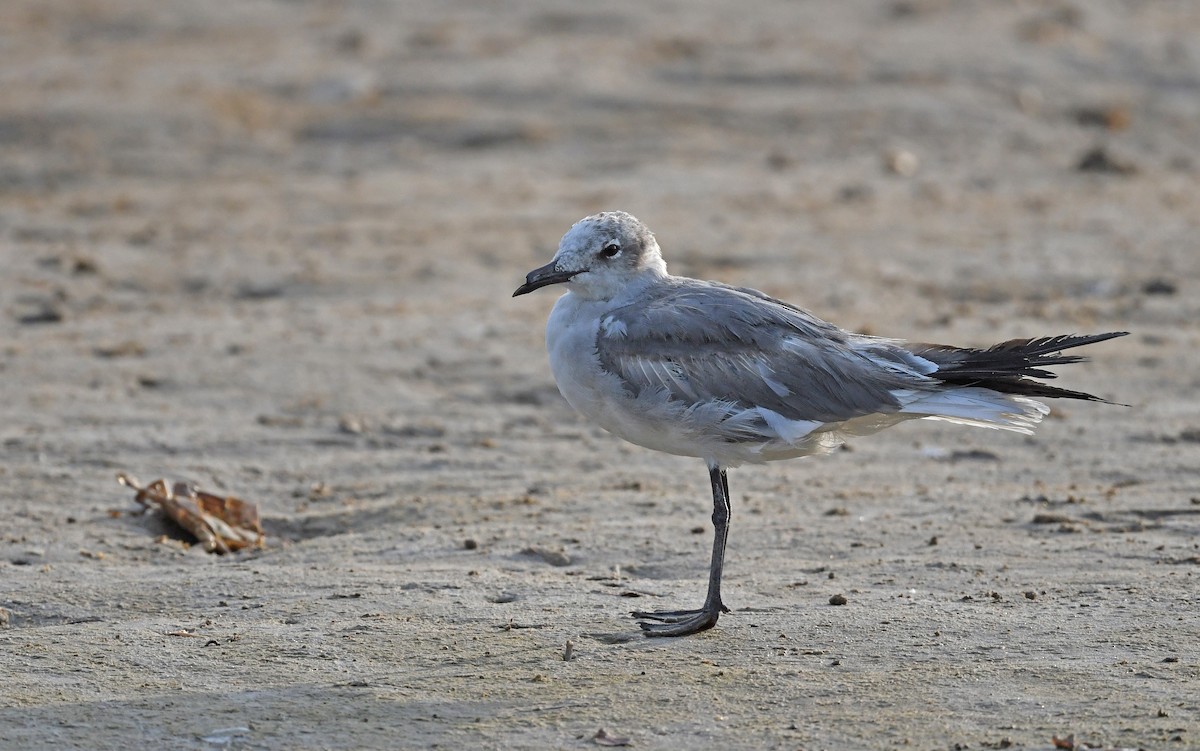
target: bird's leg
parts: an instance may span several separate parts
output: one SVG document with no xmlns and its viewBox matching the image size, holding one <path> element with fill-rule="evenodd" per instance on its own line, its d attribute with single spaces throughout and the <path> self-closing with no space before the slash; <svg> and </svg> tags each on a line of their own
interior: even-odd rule
<svg viewBox="0 0 1200 751">
<path fill-rule="evenodd" d="M 709 463 L 709 472 L 713 495 L 713 512 L 714 538 L 707 595 L 703 606 L 696 610 L 633 612 L 635 618 L 657 621 L 656 623 L 638 622 L 647 636 L 681 636 L 699 632 L 713 627 L 722 612 L 729 612 L 721 600 L 720 589 L 724 555 L 731 512 L 727 478 L 725 470 L 715 463 Z"/>
</svg>

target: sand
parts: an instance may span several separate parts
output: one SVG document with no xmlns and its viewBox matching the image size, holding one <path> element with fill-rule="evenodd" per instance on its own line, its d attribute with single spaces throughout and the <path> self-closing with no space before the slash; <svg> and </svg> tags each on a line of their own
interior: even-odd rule
<svg viewBox="0 0 1200 751">
<path fill-rule="evenodd" d="M 1073 733 L 1077 745 L 1181 749 L 1200 745 L 1200 239 L 1200 10 L 1193 2 L 566 3 L 10 1 L 0 5 L 0 514 L 0 748 L 121 749 L 589 748 L 599 729 L 638 748 L 932 749 L 1045 748 Z M 757 287 L 857 331 L 973 346 L 1019 336 L 1128 329 L 1132 336 L 1091 347 L 1092 362 L 1063 369 L 1062 384 L 1130 405 L 1060 403 L 1034 438 L 920 421 L 856 441 L 832 456 L 731 471 L 734 512 L 724 587 L 730 612 L 713 631 L 680 640 L 643 639 L 628 611 L 699 605 L 708 566 L 710 498 L 703 463 L 628 446 L 572 414 L 550 378 L 541 337 L 553 291 L 510 300 L 525 272 L 548 261 L 561 234 L 584 214 L 624 208 L 653 227 L 673 272 Z M 269 541 L 262 551 L 208 555 L 155 514 L 140 515 L 116 473 L 184 481 L 259 504 Z"/>
</svg>

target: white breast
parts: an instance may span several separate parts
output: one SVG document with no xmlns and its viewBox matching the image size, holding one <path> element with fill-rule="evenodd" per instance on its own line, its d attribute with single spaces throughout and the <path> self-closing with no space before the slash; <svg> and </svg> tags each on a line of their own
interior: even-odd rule
<svg viewBox="0 0 1200 751">
<path fill-rule="evenodd" d="M 613 396 L 620 391 L 620 385 L 616 378 L 603 372 L 600 366 L 595 344 L 599 326 L 601 303 L 587 300 L 569 292 L 558 299 L 547 321 L 546 340 L 551 370 L 562 395 L 571 406 L 588 417 L 598 421 Z"/>
<path fill-rule="evenodd" d="M 666 396 L 639 403 L 626 389 L 618 376 L 602 368 L 596 348 L 597 338 L 607 317 L 604 312 L 610 304 L 585 299 L 568 292 L 559 299 L 550 315 L 547 326 L 547 345 L 551 369 L 561 394 L 572 407 L 608 431 L 636 444 L 673 453 L 693 453 L 679 450 L 677 433 L 679 426 L 664 414 L 657 414 L 665 405 Z M 610 321 L 604 335 L 618 335 Z"/>
</svg>

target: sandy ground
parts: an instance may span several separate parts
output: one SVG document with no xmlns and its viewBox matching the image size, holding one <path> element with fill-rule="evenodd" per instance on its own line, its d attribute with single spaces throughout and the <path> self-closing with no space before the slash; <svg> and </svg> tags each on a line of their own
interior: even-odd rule
<svg viewBox="0 0 1200 751">
<path fill-rule="evenodd" d="M 640 748 L 1049 748 L 1053 735 L 1095 745 L 1174 749 L 1200 745 L 1200 6 L 1192 2 L 655 3 L 243 2 L 9 0 L 0 5 L 0 513 L 0 748 L 586 748 L 600 727 Z M 674 272 L 760 287 L 849 327 L 883 335 L 979 346 L 1017 336 L 1128 329 L 1132 336 L 1092 348 L 1093 362 L 1066 370 L 1063 383 L 1132 405 L 1060 404 L 1035 438 L 924 423 L 901 426 L 825 458 L 736 470 L 725 601 L 735 610 L 705 635 L 670 641 L 642 639 L 627 611 L 699 604 L 708 563 L 710 499 L 703 464 L 626 445 L 577 418 L 557 394 L 545 361 L 541 329 L 554 295 L 508 296 L 578 217 L 611 207 L 632 211 L 654 228 Z M 116 472 L 189 481 L 260 504 L 270 543 L 262 551 L 219 558 L 161 536 L 178 534 L 155 515 L 137 516 Z"/>
</svg>

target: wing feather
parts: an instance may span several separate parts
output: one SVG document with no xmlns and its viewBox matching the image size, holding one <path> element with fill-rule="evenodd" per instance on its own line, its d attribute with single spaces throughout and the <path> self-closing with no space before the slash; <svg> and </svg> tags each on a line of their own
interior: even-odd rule
<svg viewBox="0 0 1200 751">
<path fill-rule="evenodd" d="M 838 422 L 868 414 L 897 412 L 902 406 L 893 391 L 934 388 L 933 383 L 912 360 L 914 356 L 885 340 L 850 334 L 801 310 L 754 291 L 677 277 L 632 304 L 609 312 L 608 317 L 623 324 L 625 337 L 598 336 L 596 344 L 602 366 L 619 377 L 633 397 L 648 389 L 665 390 L 673 400 L 694 404 L 707 401 L 723 401 L 744 409 L 766 408 L 788 420 Z"/>
</svg>

